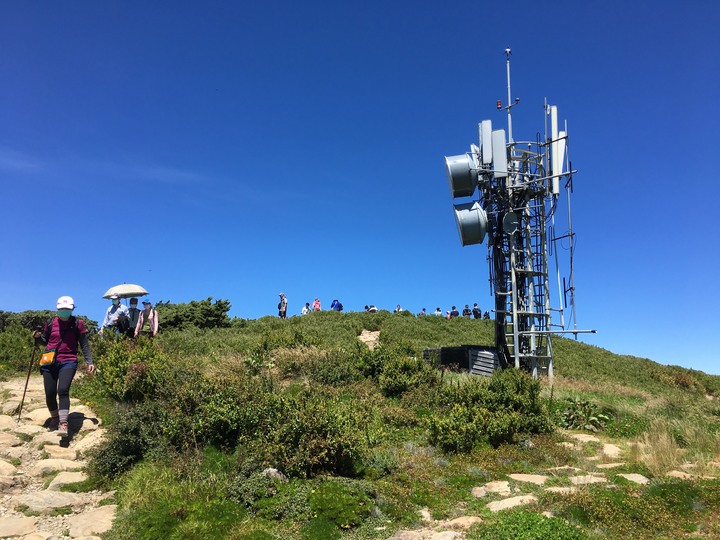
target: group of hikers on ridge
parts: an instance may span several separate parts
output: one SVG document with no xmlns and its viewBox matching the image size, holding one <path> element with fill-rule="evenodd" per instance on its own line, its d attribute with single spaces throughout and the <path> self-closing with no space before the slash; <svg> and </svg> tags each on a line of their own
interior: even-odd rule
<svg viewBox="0 0 720 540">
<path fill-rule="evenodd" d="M 461 314 L 454 305 L 451 310 L 447 310 L 444 314 L 438 306 L 433 314 L 429 314 L 424 307 L 416 316 L 427 316 L 425 315 L 440 316 L 449 319 L 461 316 L 467 318 L 483 319 L 490 320 L 490 315 L 488 311 L 483 312 L 475 302 L 472 309 L 466 304 Z M 306 302 L 301 310 L 300 315 L 305 315 L 311 312 L 322 311 L 321 302 L 317 296 L 312 303 Z M 282 319 L 287 319 L 288 300 L 286 295 L 282 291 L 279 295 L 280 299 L 278 303 L 278 316 Z M 344 307 L 338 299 L 334 299 L 330 307 L 330 311 L 343 311 Z M 378 308 L 374 305 L 365 305 L 363 310 L 367 313 L 378 313 Z M 399 303 L 392 313 L 401 313 L 404 311 Z"/>
<path fill-rule="evenodd" d="M 135 338 L 141 335 L 154 337 L 158 333 L 159 322 L 156 310 L 152 307 L 152 303 L 147 299 L 142 302 L 143 306 L 142 310 L 138 309 L 138 299 L 133 297 L 129 301 L 129 308 L 121 303 L 118 295 L 110 295 L 111 305 L 107 310 L 102 324 L 98 332 L 102 334 L 104 330 L 108 329 L 131 338 Z"/>
</svg>

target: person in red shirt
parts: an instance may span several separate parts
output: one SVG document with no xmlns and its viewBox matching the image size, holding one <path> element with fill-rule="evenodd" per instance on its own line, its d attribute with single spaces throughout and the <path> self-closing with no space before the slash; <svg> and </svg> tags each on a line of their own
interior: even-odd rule
<svg viewBox="0 0 720 540">
<path fill-rule="evenodd" d="M 75 308 L 73 297 L 63 296 L 58 299 L 56 306 L 58 315 L 46 323 L 43 330 L 34 332 L 35 342 L 46 346 L 46 351 L 56 350 L 55 360 L 52 364 L 39 367 L 43 377 L 47 408 L 51 414 L 50 430 L 56 429 L 58 434 L 62 437 L 68 436 L 68 419 L 70 403 L 69 391 L 78 366 L 78 346 L 82 348 L 88 372 L 92 374 L 95 370 L 91 354 L 85 325 L 82 319 L 76 318 L 71 314 Z"/>
</svg>

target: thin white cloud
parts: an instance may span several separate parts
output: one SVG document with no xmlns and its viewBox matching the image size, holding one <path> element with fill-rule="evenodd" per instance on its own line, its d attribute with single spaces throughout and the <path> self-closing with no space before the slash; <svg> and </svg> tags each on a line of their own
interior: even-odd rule
<svg viewBox="0 0 720 540">
<path fill-rule="evenodd" d="M 159 165 L 153 165 L 149 166 L 144 166 L 128 167 L 125 172 L 129 175 L 138 177 L 146 180 L 173 185 L 191 185 L 203 183 L 215 180 L 211 176 L 200 173 L 194 171 Z"/>
<path fill-rule="evenodd" d="M 24 172 L 29 173 L 38 171 L 43 169 L 44 167 L 41 162 L 34 158 L 16 150 L 4 146 L 0 146 L 0 170 L 18 172 Z"/>
</svg>

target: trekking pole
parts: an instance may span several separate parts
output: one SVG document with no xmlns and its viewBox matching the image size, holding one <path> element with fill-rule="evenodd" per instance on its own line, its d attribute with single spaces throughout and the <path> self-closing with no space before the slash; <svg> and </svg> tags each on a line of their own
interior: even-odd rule
<svg viewBox="0 0 720 540">
<path fill-rule="evenodd" d="M 18 416 L 17 423 L 20 423 L 21 413 L 29 381 L 30 376 L 34 362 L 34 358 L 38 347 L 36 342 L 33 348 L 33 353 L 32 351 L 31 359 L 28 370 L 26 381 L 22 398 L 18 410 Z"/>
</svg>

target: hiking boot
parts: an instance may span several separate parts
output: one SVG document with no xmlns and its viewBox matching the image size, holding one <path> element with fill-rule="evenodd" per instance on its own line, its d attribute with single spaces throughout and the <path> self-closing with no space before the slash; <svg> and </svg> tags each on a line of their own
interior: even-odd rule
<svg viewBox="0 0 720 540">
<path fill-rule="evenodd" d="M 63 422 L 58 425 L 57 434 L 62 437 L 67 437 L 68 435 L 68 424 L 67 422 Z"/>
<path fill-rule="evenodd" d="M 58 429 L 59 423 L 59 419 L 57 418 L 51 418 L 49 423 L 48 426 L 48 430 L 51 431 L 55 431 Z"/>
</svg>

